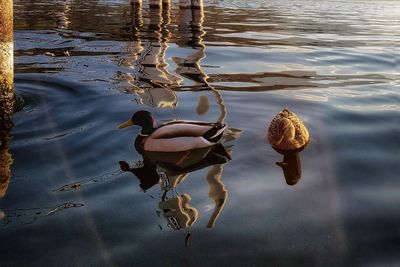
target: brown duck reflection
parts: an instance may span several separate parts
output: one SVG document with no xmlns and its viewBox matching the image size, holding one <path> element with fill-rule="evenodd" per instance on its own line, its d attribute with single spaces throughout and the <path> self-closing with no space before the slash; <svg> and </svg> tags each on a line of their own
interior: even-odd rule
<svg viewBox="0 0 400 267">
<path fill-rule="evenodd" d="M 300 181 L 301 177 L 301 166 L 300 153 L 297 151 L 291 151 L 282 153 L 284 156 L 283 155 L 283 160 L 280 162 L 276 162 L 277 165 L 281 167 L 287 184 L 290 185 L 294 185 L 298 183 Z"/>
<path fill-rule="evenodd" d="M 176 192 L 177 186 L 185 180 L 191 172 L 205 168 L 211 167 L 208 172 L 206 178 L 209 188 L 209 197 L 214 200 L 215 205 L 214 210 L 207 224 L 207 228 L 213 227 L 227 200 L 228 193 L 221 179 L 224 164 L 228 162 L 231 158 L 229 150 L 219 143 L 215 146 L 179 152 L 144 152 L 142 161 L 131 168 L 127 162 L 121 161 L 119 163 L 122 171 L 132 172 L 139 180 L 141 188 L 145 191 L 157 184 L 160 184 L 162 196 L 159 202 L 159 207 L 164 218 L 166 219 L 168 227 L 177 230 L 191 227 L 196 221 L 198 217 L 198 210 L 191 206 L 190 202 L 192 198 L 188 193 L 180 194 Z"/>
</svg>

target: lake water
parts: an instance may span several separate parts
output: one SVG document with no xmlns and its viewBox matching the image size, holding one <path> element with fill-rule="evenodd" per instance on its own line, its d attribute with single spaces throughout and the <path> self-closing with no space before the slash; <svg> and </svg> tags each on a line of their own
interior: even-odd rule
<svg viewBox="0 0 400 267">
<path fill-rule="evenodd" d="M 15 90 L 26 100 L 23 110 L 15 114 L 10 151 L 14 161 L 9 185 L 1 187 L 4 195 L 0 200 L 0 266 L 400 266 L 400 260 L 400 107 L 400 50 L 400 1 L 340 1 L 205 1 L 204 11 L 179 10 L 174 1 L 170 10 L 149 10 L 145 1 L 142 12 L 131 7 L 128 1 L 43 1 L 15 0 L 14 4 L 15 50 Z M 119 160 L 137 166 L 143 158 L 132 146 L 140 128 L 117 129 L 118 124 L 126 120 L 136 111 L 145 109 L 152 112 L 159 122 L 175 119 L 210 121 L 224 120 L 230 125 L 223 142 L 233 159 L 224 164 L 209 164 L 192 171 L 168 194 L 169 200 L 181 200 L 184 195 L 189 206 L 190 228 L 172 230 L 163 209 L 163 190 L 157 183 L 143 193 L 134 174 L 120 171 Z M 286 106 L 302 118 L 311 135 L 311 142 L 295 159 L 301 162 L 301 179 L 293 185 L 288 185 L 281 168 L 275 164 L 284 157 L 272 149 L 265 137 L 271 118 Z M 187 247 L 184 242 L 189 230 L 192 237 Z"/>
</svg>

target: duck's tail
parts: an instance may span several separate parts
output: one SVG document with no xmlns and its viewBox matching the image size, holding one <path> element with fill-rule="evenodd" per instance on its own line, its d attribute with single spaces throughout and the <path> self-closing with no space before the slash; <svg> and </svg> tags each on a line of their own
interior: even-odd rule
<svg viewBox="0 0 400 267">
<path fill-rule="evenodd" d="M 217 142 L 222 138 L 223 133 L 227 126 L 227 124 L 223 123 L 217 123 L 213 125 L 214 126 L 201 136 L 210 142 L 216 143 Z"/>
</svg>

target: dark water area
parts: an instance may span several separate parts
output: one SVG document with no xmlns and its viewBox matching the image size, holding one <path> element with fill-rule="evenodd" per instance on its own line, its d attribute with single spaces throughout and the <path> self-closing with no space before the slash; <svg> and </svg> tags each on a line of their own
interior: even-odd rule
<svg viewBox="0 0 400 267">
<path fill-rule="evenodd" d="M 0 266 L 400 266 L 400 260 L 400 125 L 400 66 L 400 1 L 205 1 L 204 11 L 180 10 L 174 1 L 170 10 L 149 10 L 145 1 L 142 11 L 132 8 L 127 1 L 39 1 L 15 0 L 14 4 L 15 72 L 15 90 L 26 100 L 23 110 L 15 114 L 9 151 L 13 158 L 12 177 L 1 186 L 0 213 Z M 214 150 L 192 153 L 184 168 L 170 176 L 178 185 L 167 185 L 164 179 L 144 191 L 138 184 L 150 183 L 146 176 L 141 182 L 130 172 L 121 171 L 119 161 L 125 161 L 131 166 L 142 167 L 142 156 L 132 146 L 140 128 L 116 129 L 137 110 L 150 110 L 160 123 L 175 119 L 210 121 L 224 120 L 229 125 L 222 142 L 232 159 L 222 162 Z M 282 168 L 275 164 L 284 158 L 267 143 L 266 132 L 273 117 L 286 106 L 300 116 L 311 135 L 311 143 L 291 160 L 301 174 L 300 180 L 288 181 Z M 151 155 L 160 160 L 175 160 L 183 155 Z M 185 247 L 185 239 L 190 230 L 191 242 Z M 169 186 L 167 202 L 162 191 Z"/>
</svg>

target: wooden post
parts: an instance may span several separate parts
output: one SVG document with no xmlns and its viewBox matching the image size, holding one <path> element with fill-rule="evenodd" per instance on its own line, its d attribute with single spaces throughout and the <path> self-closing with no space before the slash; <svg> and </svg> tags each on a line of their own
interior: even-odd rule
<svg viewBox="0 0 400 267">
<path fill-rule="evenodd" d="M 0 197 L 4 196 L 6 192 L 11 174 L 11 169 L 12 159 L 11 155 L 8 151 L 8 144 L 11 138 L 10 133 L 12 126 L 13 128 L 12 118 L 14 103 L 13 72 L 13 0 L 0 0 L 0 91 L 1 89 L 0 96 Z"/>
<path fill-rule="evenodd" d="M 1 97 L 2 119 L 5 117 L 11 117 L 13 108 L 13 98 L 14 94 L 13 89 L 13 11 L 12 0 L 0 0 L 0 79 Z"/>
<path fill-rule="evenodd" d="M 179 0 L 179 7 L 185 9 L 203 9 L 203 0 Z"/>
<path fill-rule="evenodd" d="M 149 0 L 149 7 L 152 9 L 161 9 L 162 7 L 162 0 Z"/>
</svg>

